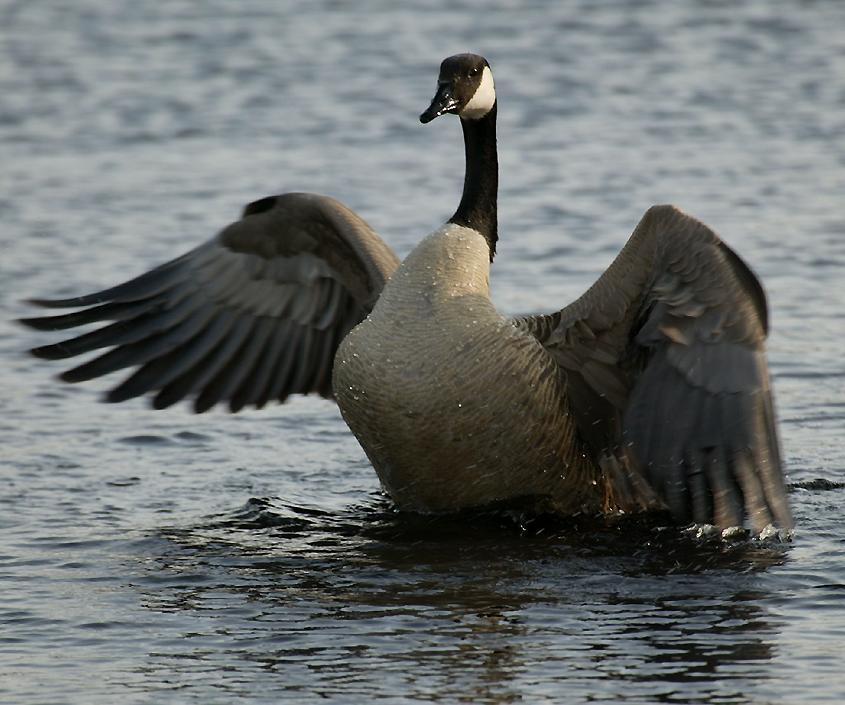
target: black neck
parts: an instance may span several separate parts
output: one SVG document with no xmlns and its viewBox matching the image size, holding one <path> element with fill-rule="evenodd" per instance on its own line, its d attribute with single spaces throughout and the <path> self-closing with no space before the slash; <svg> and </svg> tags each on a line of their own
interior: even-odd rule
<svg viewBox="0 0 845 705">
<path fill-rule="evenodd" d="M 465 178 L 462 198 L 457 210 L 449 222 L 468 227 L 477 231 L 488 241 L 491 262 L 495 253 L 497 238 L 497 201 L 498 169 L 496 135 L 496 117 L 497 107 L 495 103 L 491 110 L 482 118 L 476 120 L 460 119 L 464 135 L 466 162 Z"/>
</svg>

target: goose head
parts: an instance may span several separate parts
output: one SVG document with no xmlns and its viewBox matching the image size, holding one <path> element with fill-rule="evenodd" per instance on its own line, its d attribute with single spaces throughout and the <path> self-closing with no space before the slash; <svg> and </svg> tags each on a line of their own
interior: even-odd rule
<svg viewBox="0 0 845 705">
<path fill-rule="evenodd" d="M 420 121 L 425 124 L 442 115 L 448 113 L 456 114 L 466 120 L 477 120 L 488 114 L 496 104 L 496 98 L 492 72 L 486 59 L 479 55 L 467 53 L 448 57 L 441 63 L 436 93 L 428 109 L 420 115 Z"/>
</svg>

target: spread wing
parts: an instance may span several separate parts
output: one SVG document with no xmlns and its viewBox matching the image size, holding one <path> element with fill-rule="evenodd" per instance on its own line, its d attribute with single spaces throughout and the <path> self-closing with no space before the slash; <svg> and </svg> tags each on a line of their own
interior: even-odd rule
<svg viewBox="0 0 845 705">
<path fill-rule="evenodd" d="M 335 199 L 312 194 L 291 193 L 262 199 L 247 206 L 242 217 L 206 243 L 126 283 L 85 296 L 60 300 L 36 299 L 32 303 L 49 308 L 82 308 L 63 315 L 24 319 L 22 323 L 40 330 L 61 330 L 92 323 L 111 321 L 108 325 L 61 342 L 31 350 L 36 356 L 57 361 L 106 347 L 111 350 L 60 375 L 67 383 L 84 381 L 125 368 L 138 368 L 108 394 L 107 401 L 116 402 L 152 392 L 154 408 L 165 408 L 184 398 L 193 398 L 195 411 L 202 412 L 225 400 L 233 412 L 251 404 L 259 408 L 271 400 L 284 401 L 290 394 L 315 392 L 331 397 L 331 372 L 335 350 L 347 332 L 368 314 L 398 263 L 396 255 L 360 217 Z"/>
<path fill-rule="evenodd" d="M 792 519 L 786 496 L 765 349 L 768 322 L 765 294 L 754 274 L 709 228 L 670 205 L 650 208 L 613 264 L 583 296 L 557 313 L 516 319 L 515 324 L 531 332 L 556 360 L 567 376 L 570 406 L 582 437 L 600 459 L 608 454 L 618 457 L 631 475 L 645 479 L 678 520 L 714 523 L 721 527 L 741 525 L 746 515 L 757 533 L 771 522 L 791 528 Z"/>
</svg>

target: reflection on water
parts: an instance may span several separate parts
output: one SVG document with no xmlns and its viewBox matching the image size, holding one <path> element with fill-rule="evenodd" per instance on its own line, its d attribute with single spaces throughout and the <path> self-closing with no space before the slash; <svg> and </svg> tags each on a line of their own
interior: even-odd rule
<svg viewBox="0 0 845 705">
<path fill-rule="evenodd" d="M 338 515 L 315 508 L 254 499 L 237 512 L 213 517 L 201 526 L 163 531 L 154 555 L 147 558 L 137 586 L 149 610 L 182 613 L 203 625 L 179 644 L 177 665 L 172 650 L 152 654 L 144 674 L 166 680 L 176 667 L 180 680 L 222 667 L 236 654 L 241 670 L 267 670 L 283 678 L 288 692 L 333 697 L 366 697 L 375 672 L 383 692 L 421 698 L 434 689 L 444 701 L 508 703 L 522 700 L 525 690 L 554 697 L 563 682 L 569 697 L 593 695 L 600 702 L 604 678 L 618 683 L 608 700 L 755 703 L 746 679 L 762 677 L 775 649 L 779 623 L 762 606 L 767 596 L 757 574 L 789 559 L 787 546 L 750 541 L 698 540 L 679 531 L 633 520 L 612 523 L 581 520 L 565 522 L 493 512 L 453 519 L 401 515 L 379 500 Z M 224 639 L 228 648 L 208 650 L 216 639 Z"/>
</svg>

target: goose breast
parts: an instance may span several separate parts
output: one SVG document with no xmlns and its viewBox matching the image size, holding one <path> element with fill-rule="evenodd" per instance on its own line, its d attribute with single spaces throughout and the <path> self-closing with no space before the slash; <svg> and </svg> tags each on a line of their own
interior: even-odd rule
<svg viewBox="0 0 845 705">
<path fill-rule="evenodd" d="M 334 390 L 342 414 L 372 462 L 386 490 L 402 508 L 437 513 L 519 497 L 554 497 L 569 510 L 598 509 L 594 483 L 582 475 L 594 472 L 592 463 L 581 463 L 573 424 L 561 402 L 563 382 L 556 364 L 539 343 L 495 310 L 488 293 L 489 253 L 486 241 L 472 229 L 450 224 L 425 239 L 396 271 L 369 317 L 349 333 L 338 350 L 334 368 Z"/>
</svg>

